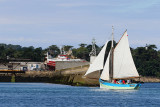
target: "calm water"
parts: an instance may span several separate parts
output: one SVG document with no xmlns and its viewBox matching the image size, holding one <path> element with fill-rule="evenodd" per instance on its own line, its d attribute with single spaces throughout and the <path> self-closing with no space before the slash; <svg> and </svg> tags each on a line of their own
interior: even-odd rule
<svg viewBox="0 0 160 107">
<path fill-rule="evenodd" d="M 76 87 L 64 85 L 51 84 L 37 83 L 0 83 L 0 107 L 54 107 L 52 106 L 61 107 L 66 107 L 75 106 L 75 107 L 79 106 L 94 107 L 100 106 L 119 107 L 117 106 L 124 107 L 142 106 L 149 107 L 159 107 L 160 105 L 160 83 L 148 83 L 142 84 L 142 87 L 138 90 L 104 90 L 98 88 L 98 87 L 94 88 L 90 87 Z"/>
</svg>

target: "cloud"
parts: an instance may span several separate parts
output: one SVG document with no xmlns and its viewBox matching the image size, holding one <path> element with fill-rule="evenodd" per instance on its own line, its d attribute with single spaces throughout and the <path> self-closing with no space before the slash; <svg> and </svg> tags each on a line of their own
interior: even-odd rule
<svg viewBox="0 0 160 107">
<path fill-rule="evenodd" d="M 0 18 L 0 24 L 33 24 L 34 22 L 35 21 L 32 22 L 28 20 L 21 19 L 7 18 Z"/>
<path fill-rule="evenodd" d="M 1 3 L 0 16 L 0 34 L 3 35 L 8 35 L 8 39 L 4 36 L 3 36 L 1 41 L 5 41 L 8 43 L 17 43 L 29 45 L 32 44 L 38 44 L 42 46 L 49 44 L 78 44 L 82 42 L 90 43 L 93 36 L 95 37 L 98 44 L 103 45 L 108 37 L 111 33 L 111 26 L 115 24 L 115 35 L 121 35 L 124 31 L 127 28 L 130 33 L 133 44 L 138 44 L 147 42 L 143 42 L 144 37 L 150 41 L 151 36 L 158 37 L 160 33 L 159 29 L 160 27 L 160 20 L 159 22 L 160 17 L 158 12 L 159 8 L 159 0 L 134 0 L 128 2 L 128 0 L 111 0 L 113 1 L 105 0 L 98 1 L 96 0 L 51 0 L 31 0 L 27 1 L 15 0 L 18 2 L 10 2 L 10 0 L 0 0 L 0 1 L 9 1 L 5 3 Z M 137 37 L 139 40 L 141 41 L 137 41 Z M 24 37 L 19 37 L 22 35 Z M 152 41 L 154 44 L 154 39 Z"/>
<path fill-rule="evenodd" d="M 158 0 L 148 0 L 134 1 L 126 2 L 129 0 L 115 1 L 117 2 L 113 1 L 107 1 L 103 0 L 100 2 L 98 2 L 94 0 L 90 1 L 92 0 L 87 0 L 79 2 L 78 1 L 70 0 L 70 2 L 64 2 L 66 1 L 61 2 L 57 2 L 55 5 L 61 7 L 84 7 L 97 6 L 101 6 L 112 7 L 116 7 L 114 8 L 119 7 L 117 8 L 122 7 L 120 10 L 124 8 L 124 9 L 128 9 L 126 8 L 130 9 L 147 8 L 152 7 L 160 3 L 160 1 Z M 115 9 L 113 8 L 112 8 L 113 10 Z"/>
<path fill-rule="evenodd" d="M 102 3 L 98 2 L 99 3 L 95 2 L 96 3 L 92 2 L 87 2 L 81 1 L 83 2 L 79 2 L 65 3 L 57 3 L 56 6 L 63 7 L 83 7 L 96 6 L 110 6 L 110 4 L 109 4 L 105 3 L 107 4 L 100 2 Z"/>
<path fill-rule="evenodd" d="M 158 47 L 159 50 L 160 48 L 160 39 L 158 38 L 152 38 L 154 39 L 150 38 L 152 39 L 145 39 L 141 40 L 143 39 L 139 40 L 130 40 L 130 46 L 134 48 L 138 47 L 142 47 L 146 46 L 147 43 L 147 45 L 154 44 Z M 154 41 L 154 42 L 153 43 L 153 41 Z"/>
<path fill-rule="evenodd" d="M 0 2 L 4 2 L 9 0 L 0 0 Z"/>
<path fill-rule="evenodd" d="M 121 6 L 121 9 L 117 8 L 119 9 L 113 9 L 114 12 L 116 10 L 118 12 L 136 12 L 140 13 L 147 10 L 147 9 L 151 8 L 155 8 L 155 6 L 159 6 L 160 2 L 159 0 L 142 0 L 138 1 L 132 1 L 125 3 L 121 3 L 123 4 L 125 4 Z"/>
<path fill-rule="evenodd" d="M 0 24 L 9 24 L 7 25 L 12 24 L 22 24 L 24 25 L 29 24 L 27 25 L 32 24 L 37 24 L 37 25 L 41 24 L 45 25 L 62 24 L 80 24 L 85 20 L 81 20 L 81 17 L 76 17 L 73 19 L 71 19 L 72 15 L 67 17 L 67 16 L 59 15 L 61 16 L 57 16 L 53 17 L 55 16 L 50 17 L 46 17 L 34 16 L 22 17 L 24 16 L 20 17 L 22 16 L 16 17 L 11 17 L 9 16 L 5 17 L 1 17 L 0 20 Z"/>
<path fill-rule="evenodd" d="M 146 0 L 144 1 L 135 2 L 132 6 L 131 4 L 130 8 L 134 9 L 132 8 L 137 8 L 137 9 L 141 8 L 145 8 L 143 9 L 153 7 L 158 4 L 160 3 L 160 1 L 154 0 Z"/>
</svg>

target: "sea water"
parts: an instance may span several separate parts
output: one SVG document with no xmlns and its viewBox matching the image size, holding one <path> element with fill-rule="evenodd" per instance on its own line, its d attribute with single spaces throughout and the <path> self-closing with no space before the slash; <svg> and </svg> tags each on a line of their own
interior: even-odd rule
<svg viewBox="0 0 160 107">
<path fill-rule="evenodd" d="M 55 84 L 39 83 L 0 83 L 0 107 L 75 107 L 79 106 L 86 107 L 107 107 L 105 106 L 114 107 L 160 107 L 160 83 L 144 83 L 139 90 L 113 90 L 101 89 L 98 87 L 81 87 Z"/>
</svg>

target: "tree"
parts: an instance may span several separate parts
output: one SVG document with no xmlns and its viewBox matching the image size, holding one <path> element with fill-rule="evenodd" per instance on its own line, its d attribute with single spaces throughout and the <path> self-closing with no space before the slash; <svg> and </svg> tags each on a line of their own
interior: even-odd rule
<svg viewBox="0 0 160 107">
<path fill-rule="evenodd" d="M 0 59 L 5 60 L 6 60 L 7 56 L 6 58 L 5 46 L 1 45 L 0 46 Z"/>
<path fill-rule="evenodd" d="M 34 51 L 33 61 L 34 59 L 34 61 L 38 61 L 39 62 L 44 61 L 44 55 L 41 47 L 38 47 L 40 48 L 36 48 Z"/>
<path fill-rule="evenodd" d="M 100 51 L 101 49 L 99 46 L 95 44 L 96 52 L 97 56 Z M 92 45 L 87 45 L 86 48 L 88 49 L 89 53 L 92 51 Z"/>
<path fill-rule="evenodd" d="M 67 45 L 65 46 L 64 47 L 64 51 L 68 51 L 74 46 Z"/>
<path fill-rule="evenodd" d="M 78 45 L 81 47 L 86 47 L 87 44 L 82 43 Z"/>
<path fill-rule="evenodd" d="M 83 59 L 89 60 L 89 53 L 88 49 L 84 47 L 81 47 L 77 49 L 77 57 Z"/>
<path fill-rule="evenodd" d="M 155 45 L 150 45 L 149 44 L 148 49 L 152 49 L 153 50 L 157 49 L 157 46 Z"/>
<path fill-rule="evenodd" d="M 160 74 L 159 71 L 160 73 L 160 67 L 159 69 L 160 63 L 159 64 L 160 60 L 160 56 L 159 56 L 157 51 L 156 50 L 155 51 L 156 47 L 155 45 L 149 45 L 147 51 L 145 47 L 137 47 L 136 49 L 132 49 L 133 57 L 136 66 L 138 71 L 139 71 L 140 75 L 145 76 L 156 76 Z"/>
<path fill-rule="evenodd" d="M 55 57 L 60 54 L 60 49 L 55 45 L 50 45 L 52 46 L 48 46 L 50 47 L 45 50 L 45 51 L 50 53 L 53 57 Z"/>
</svg>

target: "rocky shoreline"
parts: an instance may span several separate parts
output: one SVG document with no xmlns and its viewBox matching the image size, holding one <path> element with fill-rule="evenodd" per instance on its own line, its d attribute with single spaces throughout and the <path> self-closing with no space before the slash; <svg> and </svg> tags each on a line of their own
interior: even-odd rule
<svg viewBox="0 0 160 107">
<path fill-rule="evenodd" d="M 146 83 L 151 82 L 155 82 L 159 83 L 160 82 L 160 78 L 154 77 L 142 77 L 141 76 L 140 81 Z"/>
</svg>

